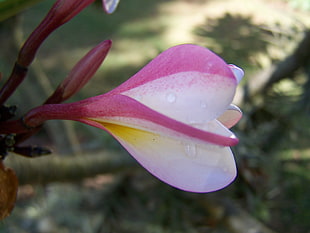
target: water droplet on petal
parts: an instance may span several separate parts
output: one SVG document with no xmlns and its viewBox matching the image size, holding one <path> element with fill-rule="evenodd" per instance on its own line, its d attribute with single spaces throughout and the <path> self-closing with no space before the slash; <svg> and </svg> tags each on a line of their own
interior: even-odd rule
<svg viewBox="0 0 310 233">
<path fill-rule="evenodd" d="M 173 93 L 168 93 L 166 97 L 166 100 L 170 103 L 174 103 L 176 100 L 176 95 Z"/>
<path fill-rule="evenodd" d="M 135 97 L 136 100 L 140 102 L 141 102 L 143 98 L 141 97 L 143 96 L 139 95 Z"/>
<path fill-rule="evenodd" d="M 206 103 L 202 101 L 200 103 L 200 107 L 204 109 L 208 108 L 207 107 L 207 103 Z"/>
<path fill-rule="evenodd" d="M 196 145 L 192 144 L 186 144 L 185 147 L 185 151 L 187 156 L 192 157 L 196 157 L 197 155 L 197 150 Z"/>
</svg>

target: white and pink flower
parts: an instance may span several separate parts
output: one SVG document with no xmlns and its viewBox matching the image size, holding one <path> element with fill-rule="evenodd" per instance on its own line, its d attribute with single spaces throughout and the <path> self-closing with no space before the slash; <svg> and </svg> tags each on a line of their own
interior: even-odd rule
<svg viewBox="0 0 310 233">
<path fill-rule="evenodd" d="M 140 164 L 156 177 L 174 187 L 191 192 L 209 192 L 221 189 L 231 183 L 236 175 L 236 166 L 230 146 L 238 144 L 238 138 L 228 129 L 239 121 L 242 115 L 239 108 L 231 104 L 238 84 L 243 75 L 243 70 L 233 65 L 228 65 L 219 57 L 208 49 L 195 45 L 185 44 L 170 48 L 162 53 L 131 78 L 108 93 L 77 102 L 65 104 L 51 104 L 43 105 L 32 110 L 23 119 L 28 126 L 36 126 L 40 122 L 51 119 L 62 119 L 79 121 L 108 131 Z"/>
</svg>

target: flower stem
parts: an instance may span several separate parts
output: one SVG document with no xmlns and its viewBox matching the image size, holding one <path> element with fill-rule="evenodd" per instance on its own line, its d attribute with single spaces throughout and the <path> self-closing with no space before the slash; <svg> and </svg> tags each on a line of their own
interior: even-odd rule
<svg viewBox="0 0 310 233">
<path fill-rule="evenodd" d="M 27 68 L 22 66 L 17 63 L 15 63 L 14 67 L 10 76 L 6 83 L 5 83 L 0 91 L 0 105 L 3 105 L 6 101 L 14 92 L 21 82 L 23 81 L 27 74 L 28 69 Z"/>
</svg>

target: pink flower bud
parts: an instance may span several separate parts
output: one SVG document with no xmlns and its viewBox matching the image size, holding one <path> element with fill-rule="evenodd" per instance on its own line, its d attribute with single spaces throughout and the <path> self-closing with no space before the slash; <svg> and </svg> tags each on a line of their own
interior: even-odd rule
<svg viewBox="0 0 310 233">
<path fill-rule="evenodd" d="M 19 54 L 17 62 L 20 66 L 27 67 L 31 64 L 35 56 L 36 52 L 44 40 L 56 29 L 63 24 L 67 22 L 75 16 L 86 7 L 95 0 L 57 0 L 41 23 L 33 32 L 28 38 L 24 44 Z"/>
<path fill-rule="evenodd" d="M 45 104 L 60 103 L 64 101 L 69 98 L 76 93 L 89 81 L 100 66 L 105 58 L 108 52 L 111 47 L 112 41 L 108 40 L 102 42 L 90 51 L 76 64 L 67 77 L 57 88 L 53 94 L 46 100 Z"/>
</svg>

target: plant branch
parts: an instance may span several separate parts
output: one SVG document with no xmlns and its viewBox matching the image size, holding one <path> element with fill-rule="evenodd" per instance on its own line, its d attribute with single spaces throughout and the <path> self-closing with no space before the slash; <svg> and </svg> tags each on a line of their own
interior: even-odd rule
<svg viewBox="0 0 310 233">
<path fill-rule="evenodd" d="M 99 174 L 108 173 L 113 173 L 138 167 L 136 162 L 127 154 L 123 152 L 118 153 L 109 151 L 105 151 L 98 154 L 85 154 L 73 157 L 71 156 L 66 157 L 54 155 L 46 156 L 34 159 L 25 158 L 20 156 L 8 156 L 5 161 L 7 167 L 11 167 L 16 173 L 20 184 L 47 184 L 51 182 L 58 182 L 79 181 L 87 177 L 91 177 Z"/>
<path fill-rule="evenodd" d="M 3 105 L 6 101 L 12 94 L 24 79 L 26 77 L 28 70 L 26 67 L 21 66 L 17 63 L 15 63 L 14 67 L 11 73 L 10 77 L 7 81 L 3 86 L 3 87 L 0 91 L 0 105 Z"/>
</svg>

